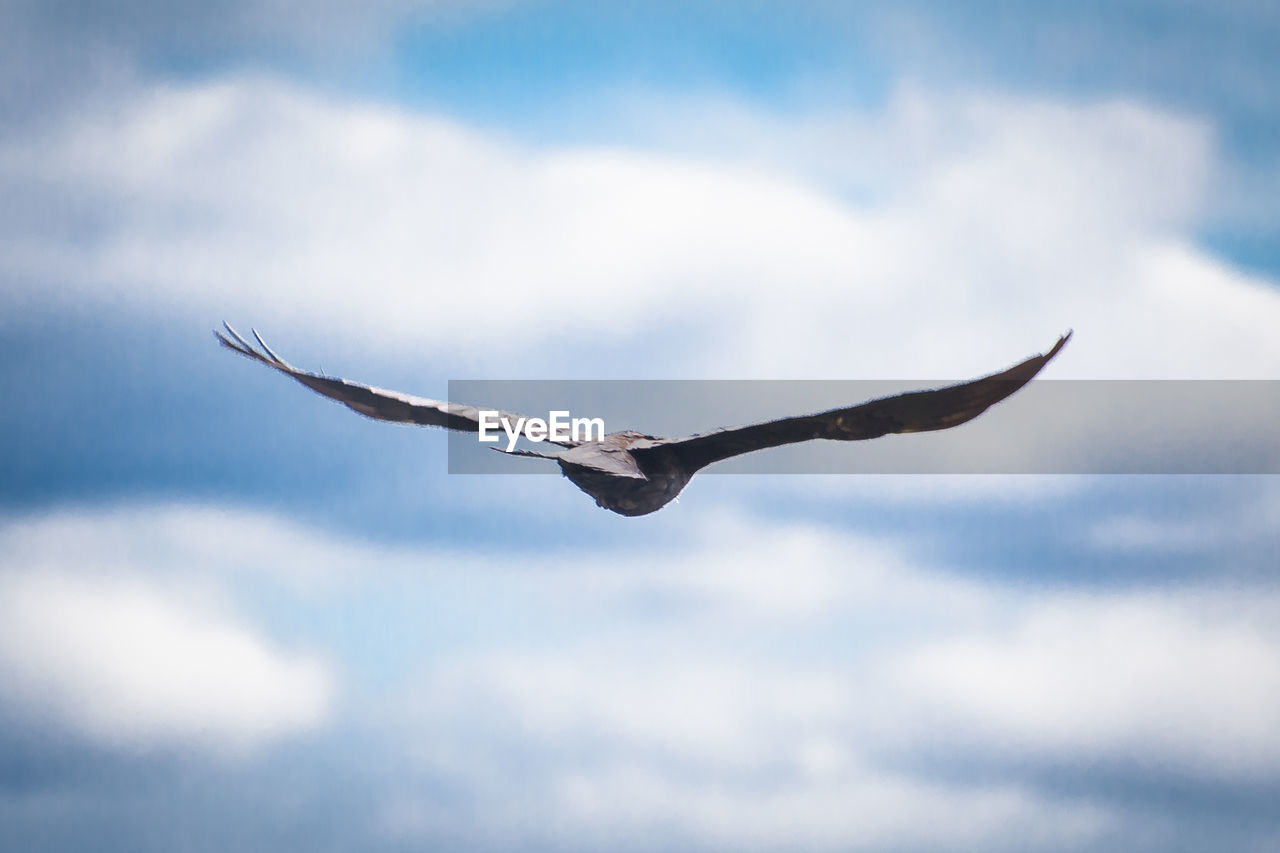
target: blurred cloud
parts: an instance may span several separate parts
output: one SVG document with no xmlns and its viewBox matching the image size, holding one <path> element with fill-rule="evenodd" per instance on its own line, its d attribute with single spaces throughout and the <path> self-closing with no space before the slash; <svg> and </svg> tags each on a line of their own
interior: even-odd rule
<svg viewBox="0 0 1280 853">
<path fill-rule="evenodd" d="M 455 351 L 484 371 L 564 368 L 565 360 L 537 354 L 567 336 L 581 347 L 633 347 L 622 369 L 727 376 L 935 376 L 942 367 L 976 375 L 1045 345 L 1069 325 L 1079 337 L 1053 375 L 1116 378 L 1271 378 L 1280 372 L 1270 333 L 1280 316 L 1280 296 L 1269 282 L 1243 274 L 1194 248 L 1187 237 L 1213 166 L 1211 135 L 1202 123 L 1128 102 L 1070 105 L 982 96 L 955 99 L 904 92 L 881 112 L 858 116 L 822 145 L 849 161 L 881 162 L 894 189 L 865 204 L 822 190 L 784 165 L 755 162 L 734 166 L 622 148 L 532 148 L 439 117 L 327 98 L 275 80 L 244 78 L 141 92 L 108 110 L 84 112 L 0 150 L 0 183 L 37 203 L 5 211 L 2 225 L 9 305 L 123 304 L 145 314 L 236 319 L 404 357 L 448 358 Z"/>
<path fill-rule="evenodd" d="M 1271 663 L 1280 652 L 1280 634 L 1275 629 L 1276 597 L 1256 592 L 1246 595 L 1183 590 L 1152 595 L 1115 595 L 1082 600 L 1065 597 L 1022 607 L 1010 626 L 975 637 L 960 636 L 913 651 L 902 661 L 901 677 L 914 689 L 922 690 L 934 716 L 957 715 L 988 748 L 1008 750 L 1014 738 L 1026 749 L 1086 761 L 1120 748 L 1144 762 L 1228 777 L 1275 777 L 1280 768 L 1280 752 L 1275 748 L 1274 721 L 1280 708 L 1280 682 Z"/>
<path fill-rule="evenodd" d="M 195 747 L 212 752 L 244 753 L 282 737 L 317 728 L 331 710 L 336 684 L 330 665 L 315 656 L 281 648 L 225 605 L 215 586 L 180 578 L 185 562 L 202 558 L 201 536 L 184 536 L 168 551 L 152 539 L 143 514 L 122 525 L 122 518 L 42 520 L 34 531 L 10 522 L 0 529 L 0 539 L 19 546 L 0 560 L 0 667 L 7 685 L 3 706 L 37 730 L 50 723 L 106 747 L 130 749 Z M 123 565 L 113 564 L 122 551 L 129 556 Z"/>
<path fill-rule="evenodd" d="M 537 815 L 556 814 L 582 832 L 607 834 L 663 820 L 678 837 L 706 843 L 771 843 L 803 823 L 814 828 L 813 843 L 942 843 L 913 836 L 912 815 L 947 804 L 979 815 L 988 797 L 1009 806 L 989 827 L 975 816 L 970 841 L 998 845 L 1011 824 L 1036 821 L 1089 836 L 1110 822 L 1079 803 L 1044 804 L 1034 791 L 949 791 L 923 779 L 898 780 L 885 763 L 896 751 L 975 749 L 973 730 L 993 733 L 980 747 L 1008 755 L 1009 718 L 1021 722 L 1025 707 L 1054 708 L 1061 690 L 1095 713 L 1050 717 L 1080 749 L 1039 750 L 1033 713 L 1026 755 L 1057 763 L 1143 761 L 1208 776 L 1273 777 L 1278 762 L 1264 744 L 1278 697 L 1255 685 L 1253 666 L 1277 651 L 1271 631 L 1256 632 L 1274 614 L 1275 602 L 1247 590 L 1223 599 L 1195 586 L 1179 591 L 1171 611 L 1166 590 L 1088 595 L 1009 592 L 998 585 L 959 583 L 937 570 L 922 570 L 885 542 L 875 547 L 828 529 L 769 524 L 713 523 L 687 543 L 651 553 L 586 551 L 519 557 L 520 572 L 495 567 L 512 559 L 452 556 L 441 582 L 459 608 L 458 591 L 499 570 L 506 604 L 494 620 L 512 619 L 541 651 L 460 652 L 435 659 L 412 700 L 392 702 L 396 726 L 408 726 L 431 778 L 450 778 L 490 820 L 485 831 L 539 838 Z M 1032 656 L 1025 669 L 1037 678 L 966 679 L 971 667 L 983 673 L 987 655 L 1016 654 L 1023 641 L 1005 625 L 1040 624 L 1045 612 L 1063 614 L 1089 643 L 1062 641 L 1045 660 Z M 400 828 L 440 829 L 430 804 L 397 804 L 388 820 Z M 840 796 L 859 806 L 814 822 L 796 816 Z M 887 813 L 872 791 L 900 790 L 902 814 Z M 797 589 L 761 593 L 758 578 L 784 578 Z M 657 610 L 661 632 L 644 629 L 639 601 Z M 481 582 L 475 613 L 494 608 Z M 598 801 L 630 803 L 622 812 L 591 806 Z M 1178 614 L 1209 609 L 1206 625 Z M 942 653 L 953 655 L 930 669 L 917 663 Z M 1141 721 L 1162 720 L 1154 736 Z M 1230 734 L 1205 738 L 1201 726 Z M 841 647 L 813 648 L 841 636 Z"/>
<path fill-rule="evenodd" d="M 157 503 L 140 505 L 123 504 L 92 509 L 65 507 L 23 517 L 0 527 L 0 541 L 10 566 L 22 566 L 34 573 L 59 574 L 74 566 L 83 574 L 118 576 L 141 571 L 163 583 L 182 582 L 204 584 L 230 580 L 268 582 L 301 597 L 315 597 L 340 588 L 373 553 L 383 565 L 393 566 L 404 557 L 394 548 L 358 542 L 295 523 L 275 514 L 231 507 Z M 261 543 L 270 543 L 271 549 L 264 551 Z"/>
<path fill-rule="evenodd" d="M 370 824 L 345 827 L 374 846 L 425 843 L 520 845 L 568 850 L 622 836 L 678 846 L 1067 849 L 1160 845 L 1180 832 L 1178 816 L 1136 817 L 1108 800 L 1044 784 L 1044 773 L 1139 766 L 1154 787 L 1185 779 L 1265 788 L 1280 776 L 1271 723 L 1280 713 L 1280 689 L 1267 666 L 1280 652 L 1276 599 L 1265 580 L 1218 586 L 1212 566 L 1200 578 L 1131 582 L 1122 589 L 1030 587 L 964 575 L 936 548 L 913 539 L 726 511 L 671 517 L 654 538 L 615 545 L 385 547 L 245 509 L 158 505 L 32 515 L 4 526 L 3 669 L 28 712 L 3 718 L 7 730 L 32 731 L 50 721 L 101 744 L 258 745 L 323 725 L 364 756 Z M 250 627 L 268 615 L 285 634 L 298 631 L 324 653 L 301 654 Z M 336 670 L 358 674 L 362 688 L 334 704 Z M 939 770 L 975 758 L 983 771 L 972 776 Z M 1084 498 L 1070 490 L 1035 493 L 1042 503 Z"/>
<path fill-rule="evenodd" d="M 1202 215 L 1204 196 L 1217 166 L 1217 129 L 1200 114 L 1162 109 L 1142 101 L 1114 96 L 1092 100 L 1064 100 L 984 90 L 931 89 L 908 78 L 894 86 L 878 109 L 815 107 L 807 111 L 778 112 L 756 102 L 721 96 L 630 97 L 627 112 L 615 115 L 633 137 L 675 153 L 793 174 L 824 188 L 837 188 L 855 200 L 884 203 L 917 201 L 932 195 L 952 196 L 948 203 L 962 207 L 979 229 L 994 220 L 1019 229 L 1053 228 L 1050 217 L 1082 218 L 1075 206 L 1094 206 L 1105 195 L 1107 199 L 1092 212 L 1110 218 L 1100 226 L 1144 229 L 1182 229 Z M 1003 201 L 1037 217 L 1033 222 L 1013 222 Z"/>
<path fill-rule="evenodd" d="M 0 135 L 15 121 L 36 120 L 67 105 L 86 104 L 98 98 L 119 96 L 121 89 L 147 78 L 156 68 L 177 65 L 190 68 L 232 62 L 277 62 L 286 57 L 303 57 L 339 66 L 358 57 L 368 59 L 392 37 L 397 26 L 462 18 L 507 7 L 514 0 L 484 0 L 462 3 L 452 0 L 374 0 L 362 3 L 334 0 L 301 3 L 296 0 L 213 0 L 209 2 L 182 1 L 159 4 L 130 0 L 105 4 L 84 3 L 73 0 L 6 0 L 0 8 L 0 77 L 8 84 L 0 94 L 9 121 L 0 124 Z"/>
<path fill-rule="evenodd" d="M 1273 485 L 1274 477 L 1260 480 L 1260 487 L 1249 491 L 1249 499 L 1232 506 L 1225 506 L 1218 502 L 1209 506 L 1194 506 L 1170 513 L 1154 513 L 1150 508 L 1140 511 L 1116 512 L 1093 522 L 1087 537 L 1098 550 L 1122 553 L 1179 554 L 1207 555 L 1245 543 L 1256 543 L 1265 547 L 1273 543 L 1280 526 L 1280 489 Z"/>
<path fill-rule="evenodd" d="M 681 847 L 773 849 L 790 843 L 807 849 L 904 847 L 937 849 L 1074 847 L 1094 840 L 1115 822 L 1107 809 L 1090 804 L 1056 801 L 1017 783 L 951 785 L 884 768 L 873 734 L 858 725 L 867 704 L 879 705 L 874 686 L 857 678 L 811 667 L 709 658 L 693 649 L 684 659 L 622 654 L 612 647 L 606 655 L 579 648 L 570 656 L 511 656 L 469 659 L 435 676 L 414 708 L 419 735 L 414 753 L 430 775 L 455 778 L 477 813 L 489 816 L 485 832 L 518 843 L 575 839 L 592 844 L 623 835 Z M 404 795 L 389 802 L 383 821 L 399 837 L 422 838 L 443 829 L 430 800 Z M 482 727 L 483 736 L 458 738 L 458 732 Z M 503 768 L 523 768 L 514 784 Z M 549 833 L 547 815 L 556 815 Z"/>
</svg>

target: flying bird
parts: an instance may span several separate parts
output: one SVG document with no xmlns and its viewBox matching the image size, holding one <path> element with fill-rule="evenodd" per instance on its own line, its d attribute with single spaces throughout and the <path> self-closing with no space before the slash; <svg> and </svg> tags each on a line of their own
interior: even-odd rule
<svg viewBox="0 0 1280 853">
<path fill-rule="evenodd" d="M 682 438 L 661 438 L 630 430 L 612 433 L 595 440 L 555 440 L 564 450 L 556 454 L 514 449 L 511 454 L 556 460 L 564 476 L 610 511 L 626 516 L 640 516 L 654 512 L 676 498 L 696 472 L 713 463 L 753 451 L 817 439 L 848 441 L 872 439 L 889 434 L 942 430 L 965 423 L 1023 387 L 1060 351 L 1072 334 L 1068 330 L 1048 352 L 1030 358 L 1000 373 L 939 389 L 909 392 L 842 408 L 698 434 Z M 215 329 L 214 334 L 223 346 L 286 374 L 315 391 L 340 402 L 359 413 L 375 419 L 476 432 L 481 424 L 481 408 L 419 397 L 301 370 L 282 360 L 253 329 L 256 348 L 224 322 L 228 337 Z M 498 418 L 514 424 L 519 416 L 499 411 Z"/>
</svg>

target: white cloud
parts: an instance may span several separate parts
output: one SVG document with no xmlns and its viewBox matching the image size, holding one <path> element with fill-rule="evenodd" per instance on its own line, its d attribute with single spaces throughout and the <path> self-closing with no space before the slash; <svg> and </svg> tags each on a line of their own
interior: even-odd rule
<svg viewBox="0 0 1280 853">
<path fill-rule="evenodd" d="M 1199 495 L 1200 501 L 1188 508 L 1179 508 L 1176 501 L 1146 506 L 1140 509 L 1108 514 L 1092 522 L 1087 529 L 1088 540 L 1101 551 L 1178 555 L 1194 554 L 1209 559 L 1233 547 L 1256 545 L 1265 548 L 1273 544 L 1280 526 L 1280 485 L 1274 477 L 1256 478 L 1243 487 L 1237 480 L 1224 495 L 1214 490 L 1225 481 L 1208 479 L 1184 480 L 1177 492 L 1167 485 L 1165 495 L 1182 494 Z"/>
<path fill-rule="evenodd" d="M 200 54 L 211 51 L 243 55 L 290 47 L 320 52 L 331 62 L 347 58 L 346 53 L 365 54 L 383 43 L 397 26 L 462 18 L 511 6 L 511 0 L 485 0 L 463 3 L 452 0 L 374 0 L 358 3 L 342 0 L 319 0 L 305 4 L 296 0 L 263 0 L 259 2 L 223 0 L 215 5 L 180 0 L 159 6 L 136 0 L 123 0 L 109 10 L 67 8 L 58 4 L 47 10 L 27 4 L 7 4 L 0 12 L 17 48 L 28 47 L 23 56 L 27 63 L 50 74 L 52 63 L 38 55 L 41 50 L 58 55 L 72 46 L 96 58 L 106 53 L 137 64 L 159 45 Z"/>
<path fill-rule="evenodd" d="M 659 837 L 664 844 L 773 849 L 784 846 L 811 848 L 1067 848 L 1094 840 L 1114 823 L 1107 811 L 1087 804 L 1055 801 L 1015 784 L 952 785 L 885 770 L 868 761 L 869 744 L 858 726 L 869 700 L 867 685 L 819 669 L 729 659 L 712 661 L 692 651 L 686 658 L 620 655 L 615 647 L 604 653 L 584 649 L 564 655 L 490 656 L 463 660 L 436 676 L 412 708 L 417 758 L 437 773 L 462 781 L 485 815 L 488 833 L 525 840 L 567 835 L 593 844 L 621 836 Z M 390 804 L 383 817 L 386 831 L 402 838 L 440 830 L 439 819 L 429 802 L 407 796 Z M 506 784 L 506 768 L 516 762 L 539 779 L 516 795 Z M 482 737 L 457 736 L 475 727 L 484 729 Z"/>
<path fill-rule="evenodd" d="M 452 778 L 494 834 L 530 843 L 548 831 L 597 840 L 660 826 L 671 842 L 769 848 L 797 841 L 813 847 L 1109 847 L 1114 839 L 1163 836 L 1169 827 L 1039 787 L 1022 776 L 1029 767 L 1084 768 L 1143 766 L 1151 772 L 1244 784 L 1280 777 L 1272 723 L 1280 712 L 1280 682 L 1271 675 L 1280 650 L 1275 624 L 1280 601 L 1267 586 L 1226 590 L 1205 582 L 1117 592 L 1032 591 L 1018 585 L 955 579 L 944 570 L 923 568 L 904 544 L 864 540 L 828 528 L 720 519 L 682 545 L 637 555 L 603 552 L 519 562 L 536 583 L 508 590 L 554 627 L 557 640 L 446 656 L 424 667 L 419 685 L 398 702 L 391 726 L 412 729 L 413 754 L 430 779 Z M 386 808 L 386 830 L 398 836 L 437 833 L 446 817 L 408 791 Z M 928 762 L 970 764 L 979 755 L 985 781 L 932 776 Z M 668 617 L 647 624 L 627 607 L 630 600 L 666 601 Z"/>
<path fill-rule="evenodd" d="M 1044 228 L 1055 216 L 1078 225 L 1101 214 L 1110 218 L 1086 229 L 1083 237 L 1118 228 L 1147 230 L 1179 228 L 1197 219 L 1213 168 L 1214 132 L 1205 122 L 1120 99 L 1079 103 L 1007 96 L 987 91 L 938 97 L 910 82 L 898 85 L 882 113 L 819 112 L 790 115 L 786 122 L 745 102 L 665 97 L 657 102 L 638 97 L 631 107 L 637 124 L 628 130 L 668 151 L 792 174 L 818 186 L 831 186 L 905 213 L 910 204 L 934 197 L 957 209 L 977 232 L 995 224 L 1025 229 Z M 1046 229 L 1055 242 L 1061 235 L 1057 226 Z M 1001 233 L 987 236 L 1002 239 L 1014 235 Z"/>
<path fill-rule="evenodd" d="M 586 558 L 584 571 L 526 565 L 541 589 L 527 593 L 551 619 L 566 619 L 591 635 L 589 643 L 548 653 L 472 655 L 431 675 L 426 707 L 459 720 L 505 708 L 534 740 L 616 739 L 711 766 L 759 769 L 781 760 L 778 749 L 793 749 L 789 761 L 801 756 L 812 736 L 854 756 L 882 747 L 911 750 L 921 740 L 1003 755 L 1021 751 L 1035 760 L 1149 762 L 1215 778 L 1271 778 L 1280 773 L 1271 722 L 1280 711 L 1280 682 L 1272 674 L 1280 654 L 1280 634 L 1272 628 L 1280 601 L 1265 588 L 1226 591 L 1197 583 L 1142 592 L 1032 593 L 923 570 L 885 544 L 875 547 L 835 532 L 775 526 L 719 530 L 706 545 L 649 558 L 649 568 L 607 555 Z M 628 624 L 628 600 L 659 599 L 689 617 L 664 620 L 660 639 Z M 760 573 L 780 578 L 778 587 L 759 586 Z"/>
<path fill-rule="evenodd" d="M 899 677 L 926 701 L 931 725 L 947 719 L 958 734 L 1007 751 L 1010 747 L 1073 761 L 1111 756 L 1232 778 L 1274 778 L 1280 771 L 1280 752 L 1274 734 L 1280 706 L 1280 633 L 1274 628 L 1279 604 L 1274 595 L 1226 595 L 1205 589 L 1165 595 L 1133 594 L 1058 597 L 1018 608 L 1007 628 L 992 627 L 928 644 L 901 657 Z"/>
<path fill-rule="evenodd" d="M 288 591 L 289 618 L 379 689 L 352 688 L 343 723 L 391 745 L 397 769 L 380 828 L 394 837 L 535 843 L 662 833 L 673 844 L 768 848 L 794 843 L 801 825 L 807 847 L 1081 848 L 1154 831 L 1110 806 L 1038 786 L 1027 767 L 1143 766 L 1205 781 L 1247 785 L 1280 777 L 1272 721 L 1280 717 L 1278 598 L 1264 580 L 1229 589 L 1204 581 L 1122 591 L 1055 591 L 966 577 L 922 560 L 937 548 L 834 529 L 722 514 L 654 524 L 651 544 L 597 545 L 522 552 L 483 546 L 391 550 L 243 511 L 154 507 L 144 510 L 31 517 L 0 529 L 4 552 L 18 567 L 3 574 L 3 673 L 37 712 L 107 743 L 252 743 L 315 726 L 331 707 L 332 676 L 315 658 L 278 649 L 217 601 L 232 591 Z M 980 778 L 935 772 L 935 765 L 966 766 L 982 755 Z M 279 570 L 290 561 L 315 558 L 314 574 Z M 447 811 L 415 786 L 451 792 Z"/>
<path fill-rule="evenodd" d="M 315 729 L 331 710 L 336 684 L 330 665 L 314 655 L 282 649 L 235 614 L 210 576 L 182 580 L 183 563 L 208 543 L 203 540 L 157 542 L 147 535 L 164 526 L 148 527 L 145 514 L 113 514 L 104 519 L 56 518 L 0 527 L 0 538 L 13 547 L 0 562 L 0 675 L 6 683 L 4 707 L 34 726 L 39 720 L 110 747 L 135 748 L 195 746 L 214 751 L 244 752 L 286 735 Z M 255 531 L 250 525 L 239 529 L 241 535 Z"/>
<path fill-rule="evenodd" d="M 1183 552 L 1189 549 L 1203 551 L 1211 549 L 1218 545 L 1220 539 L 1218 526 L 1207 520 L 1179 523 L 1135 515 L 1126 515 L 1107 518 L 1095 524 L 1090 532 L 1094 544 L 1101 548 L 1125 551 L 1155 551 L 1167 553 Z"/>
<path fill-rule="evenodd" d="M 141 569 L 167 584 L 176 580 L 215 587 L 219 582 L 239 577 L 269 580 L 296 595 L 315 596 L 339 588 L 357 572 L 361 562 L 373 559 L 390 567 L 407 558 L 404 553 L 391 548 L 355 541 L 291 522 L 271 513 L 226 507 L 159 503 L 148 505 L 122 505 L 90 510 L 65 508 L 23 518 L 18 522 L 0 524 L 0 551 L 7 555 L 6 564 L 34 572 L 77 572 L 93 576 L 126 576 Z"/>
<path fill-rule="evenodd" d="M 417 355 L 490 370 L 587 370 L 537 356 L 539 346 L 574 339 L 585 350 L 644 340 L 646 361 L 618 371 L 696 375 L 896 377 L 979 374 L 1046 346 L 1069 324 L 1079 336 L 1054 375 L 1122 377 L 1272 377 L 1280 373 L 1273 337 L 1280 301 L 1272 284 L 1231 269 L 1194 248 L 1189 237 L 1215 167 L 1212 134 L 1202 123 L 1129 102 L 1071 105 L 994 97 L 940 98 L 905 90 L 881 113 L 799 121 L 749 115 L 776 152 L 752 158 L 723 143 L 724 158 L 614 148 L 534 148 L 432 116 L 323 98 L 279 83 L 244 78 L 150 91 L 9 146 L 0 155 L 0 181 L 37 189 L 42 204 L 9 214 L 0 233 L 10 279 L 28 284 L 8 299 L 121 300 L 143 310 L 241 318 L 292 335 L 298 326 L 402 358 Z M 872 163 L 883 170 L 842 179 L 838 163 Z M 862 181 L 872 199 L 851 203 L 843 190 Z M 827 152 L 799 169 L 810 145 Z M 708 109 L 705 120 L 714 139 L 719 119 Z"/>
<path fill-rule="evenodd" d="M 763 495 L 785 494 L 806 501 L 841 501 L 851 507 L 860 505 L 913 507 L 919 510 L 952 504 L 1017 505 L 1046 502 L 1087 492 L 1095 480 L 1087 476 L 1041 475 L 951 474 L 852 475 L 732 475 L 722 482 L 715 478 L 717 489 L 740 496 L 744 493 Z M 704 476 L 696 481 L 701 489 L 710 489 Z"/>
</svg>

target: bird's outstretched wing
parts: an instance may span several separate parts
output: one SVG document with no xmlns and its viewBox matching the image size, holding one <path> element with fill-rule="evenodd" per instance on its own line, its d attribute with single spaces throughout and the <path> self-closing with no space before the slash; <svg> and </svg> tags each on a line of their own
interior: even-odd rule
<svg viewBox="0 0 1280 853">
<path fill-rule="evenodd" d="M 791 417 L 742 427 L 722 429 L 681 439 L 659 440 L 651 450 L 673 451 L 690 472 L 717 461 L 757 450 L 816 439 L 851 441 L 876 438 L 888 434 L 941 430 L 967 422 L 1023 387 L 1054 357 L 1071 336 L 1068 331 L 1047 353 L 1035 356 L 1005 371 L 972 381 L 934 390 L 910 392 L 849 407 L 810 415 Z M 647 450 L 636 448 L 633 452 L 643 454 Z"/>
<path fill-rule="evenodd" d="M 240 354 L 260 362 L 289 376 L 320 394 L 340 402 L 359 413 L 378 420 L 408 423 L 465 431 L 477 431 L 480 419 L 480 409 L 472 406 L 424 398 L 369 386 L 343 379 L 324 376 L 296 368 L 279 357 L 263 340 L 256 330 L 251 331 L 260 348 L 255 348 L 230 326 L 223 323 L 229 338 L 215 329 L 214 334 L 222 345 Z M 497 417 L 515 425 L 520 416 L 499 411 Z M 574 446 L 575 442 L 555 442 L 568 447 Z"/>
</svg>

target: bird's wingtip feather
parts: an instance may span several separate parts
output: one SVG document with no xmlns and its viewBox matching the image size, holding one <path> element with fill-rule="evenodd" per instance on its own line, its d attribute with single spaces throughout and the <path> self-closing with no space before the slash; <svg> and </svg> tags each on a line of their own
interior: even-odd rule
<svg viewBox="0 0 1280 853">
<path fill-rule="evenodd" d="M 223 321 L 223 327 L 230 338 L 215 329 L 214 334 L 221 344 L 238 353 L 288 373 L 296 373 L 295 369 L 277 355 L 265 342 L 254 328 L 252 332 L 262 350 L 257 349 L 251 344 L 227 322 Z"/>
<path fill-rule="evenodd" d="M 287 363 L 272 350 L 255 328 L 251 329 L 254 337 L 265 352 L 278 366 L 288 367 Z"/>
<path fill-rule="evenodd" d="M 213 331 L 215 337 L 221 345 L 238 353 L 248 355 L 242 344 L 234 341 L 215 328 Z M 233 330 L 224 322 L 224 326 L 230 334 L 238 338 Z"/>
<path fill-rule="evenodd" d="M 1065 345 L 1069 341 L 1073 334 L 1074 329 L 1068 329 L 1059 339 L 1051 349 L 1044 355 L 1044 359 L 1047 361 L 1053 358 Z"/>
</svg>

